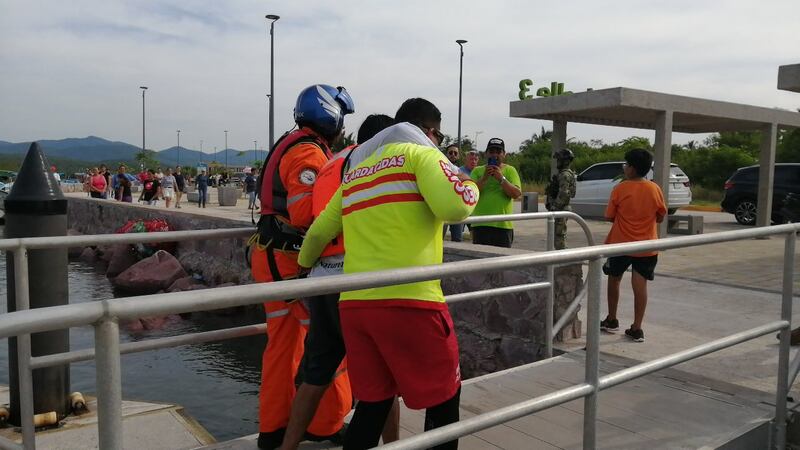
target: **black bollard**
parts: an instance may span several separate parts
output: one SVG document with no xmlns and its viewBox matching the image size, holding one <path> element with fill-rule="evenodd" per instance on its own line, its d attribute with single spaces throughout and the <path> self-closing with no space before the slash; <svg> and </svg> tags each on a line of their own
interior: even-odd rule
<svg viewBox="0 0 800 450">
<path fill-rule="evenodd" d="M 67 236 L 67 201 L 62 194 L 59 184 L 48 170 L 50 166 L 37 143 L 32 143 L 20 169 L 11 191 L 5 200 L 5 238 L 52 236 Z M 28 250 L 29 290 L 30 308 L 37 308 L 64 305 L 68 304 L 68 249 Z M 70 388 L 69 365 L 33 370 L 34 414 L 46 413 L 54 411 L 60 419 L 66 416 L 70 407 Z M 31 356 L 41 356 L 69 351 L 69 329 L 31 334 Z M 16 338 L 9 338 L 10 423 L 20 425 L 20 406 Z M 6 252 L 8 312 L 16 311 L 13 253 Z"/>
</svg>

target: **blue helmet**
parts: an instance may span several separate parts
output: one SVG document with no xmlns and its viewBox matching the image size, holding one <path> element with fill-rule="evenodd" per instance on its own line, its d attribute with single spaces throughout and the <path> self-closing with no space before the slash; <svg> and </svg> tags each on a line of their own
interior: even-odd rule
<svg viewBox="0 0 800 450">
<path fill-rule="evenodd" d="M 294 121 L 301 126 L 308 126 L 325 137 L 333 137 L 343 129 L 344 115 L 354 113 L 354 103 L 344 87 L 334 87 L 322 84 L 318 84 L 307 87 L 299 94 L 294 111 Z"/>
</svg>

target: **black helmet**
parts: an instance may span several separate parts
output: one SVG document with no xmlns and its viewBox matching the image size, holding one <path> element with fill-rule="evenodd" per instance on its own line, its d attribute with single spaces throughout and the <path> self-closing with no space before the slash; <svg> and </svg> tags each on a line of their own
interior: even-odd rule
<svg viewBox="0 0 800 450">
<path fill-rule="evenodd" d="M 570 150 L 565 148 L 555 152 L 553 155 L 553 158 L 559 160 L 567 160 L 571 161 L 574 160 L 574 153 Z"/>
</svg>

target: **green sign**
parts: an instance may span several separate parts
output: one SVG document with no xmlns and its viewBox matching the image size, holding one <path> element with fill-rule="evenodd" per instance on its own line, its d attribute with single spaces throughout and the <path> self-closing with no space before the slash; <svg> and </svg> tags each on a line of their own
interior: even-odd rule
<svg viewBox="0 0 800 450">
<path fill-rule="evenodd" d="M 572 91 L 564 91 L 564 83 L 558 82 L 551 82 L 549 87 L 539 87 L 535 92 L 537 97 L 547 97 L 572 94 Z M 519 81 L 519 99 L 524 100 L 533 98 L 534 97 L 528 93 L 532 90 L 529 88 L 533 85 L 533 81 L 529 79 L 524 79 Z"/>
</svg>

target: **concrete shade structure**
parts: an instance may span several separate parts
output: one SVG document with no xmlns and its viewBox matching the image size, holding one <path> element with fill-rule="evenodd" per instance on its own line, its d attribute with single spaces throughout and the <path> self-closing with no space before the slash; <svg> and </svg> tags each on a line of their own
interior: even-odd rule
<svg viewBox="0 0 800 450">
<path fill-rule="evenodd" d="M 671 160 L 672 132 L 703 133 L 726 131 L 760 131 L 762 135 L 761 143 L 757 226 L 770 225 L 777 128 L 800 128 L 800 113 L 785 110 L 668 94 L 621 87 L 612 88 L 510 102 L 510 117 L 553 121 L 552 147 L 554 151 L 566 146 L 567 123 L 571 122 L 655 130 L 654 157 L 654 180 L 664 192 L 668 192 L 669 169 Z M 659 225 L 659 236 L 666 236 L 667 220 Z M 556 171 L 553 164 L 550 171 Z"/>
<path fill-rule="evenodd" d="M 785 65 L 779 67 L 778 76 L 778 89 L 800 93 L 800 64 L 795 64 L 793 65 Z"/>
</svg>

